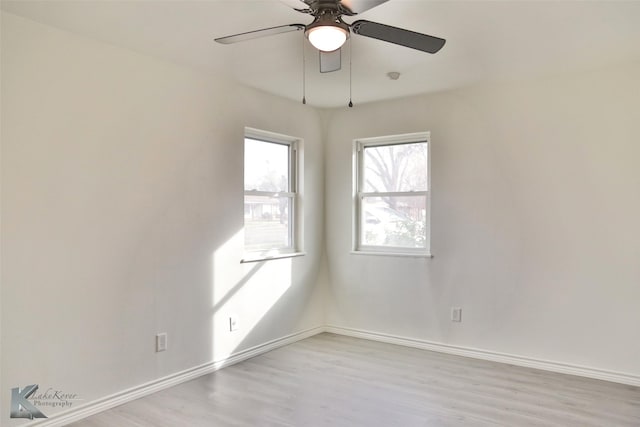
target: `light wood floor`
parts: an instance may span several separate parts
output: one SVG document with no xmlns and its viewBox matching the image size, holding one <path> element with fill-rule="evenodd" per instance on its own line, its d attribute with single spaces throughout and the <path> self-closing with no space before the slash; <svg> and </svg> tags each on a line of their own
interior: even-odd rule
<svg viewBox="0 0 640 427">
<path fill-rule="evenodd" d="M 321 334 L 259 356 L 200 378 L 129 403 L 73 424 L 77 427 L 199 426 L 399 426 L 403 427 L 418 426 L 601 426 L 605 427 L 640 426 L 640 388 L 489 362 L 329 334 Z"/>
</svg>

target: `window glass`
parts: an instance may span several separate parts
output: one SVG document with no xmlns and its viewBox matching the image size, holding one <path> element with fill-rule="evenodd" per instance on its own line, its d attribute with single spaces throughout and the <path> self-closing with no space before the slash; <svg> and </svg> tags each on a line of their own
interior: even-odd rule
<svg viewBox="0 0 640 427">
<path fill-rule="evenodd" d="M 290 222 L 291 200 L 289 197 L 278 197 L 251 195 L 245 195 L 245 215 L 244 219 L 245 227 L 245 250 L 250 252 L 265 251 L 272 249 L 292 248 L 291 234 L 289 227 Z"/>
<path fill-rule="evenodd" d="M 354 200 L 354 224 L 356 228 L 354 246 L 354 251 L 402 254 L 430 254 L 430 236 L 429 139 L 428 133 L 415 134 L 357 140 L 354 145 L 355 167 L 355 190 L 357 195 Z"/>
<path fill-rule="evenodd" d="M 244 232 L 246 260 L 256 260 L 299 252 L 297 231 L 298 225 L 296 220 L 300 215 L 296 208 L 298 203 L 297 182 L 298 167 L 297 152 L 298 140 L 287 136 L 247 128 L 245 132 L 244 151 Z"/>
<path fill-rule="evenodd" d="M 427 191 L 427 171 L 428 157 L 427 143 L 408 143 L 404 144 L 373 146 L 365 146 L 363 159 L 364 167 L 363 173 L 364 183 L 363 192 L 390 192 Z"/>
<path fill-rule="evenodd" d="M 289 191 L 289 145 L 268 142 L 247 138 L 245 140 L 245 165 L 244 174 L 245 190 L 255 190 L 273 192 L 284 192 Z"/>
<path fill-rule="evenodd" d="M 363 197 L 362 201 L 361 236 L 362 245 L 397 247 L 416 248 L 426 248 L 426 197 L 416 196 L 411 197 L 403 196 L 387 196 L 385 197 Z"/>
</svg>

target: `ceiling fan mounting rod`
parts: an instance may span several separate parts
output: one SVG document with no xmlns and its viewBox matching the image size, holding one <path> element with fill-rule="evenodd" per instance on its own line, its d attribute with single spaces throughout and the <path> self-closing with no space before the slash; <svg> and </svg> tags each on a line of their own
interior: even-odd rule
<svg viewBox="0 0 640 427">
<path fill-rule="evenodd" d="M 310 2 L 306 2 L 309 4 L 309 8 L 313 16 L 318 16 L 326 14 L 330 14 L 339 18 L 343 15 L 352 16 L 356 14 L 337 0 L 313 0 Z"/>
</svg>

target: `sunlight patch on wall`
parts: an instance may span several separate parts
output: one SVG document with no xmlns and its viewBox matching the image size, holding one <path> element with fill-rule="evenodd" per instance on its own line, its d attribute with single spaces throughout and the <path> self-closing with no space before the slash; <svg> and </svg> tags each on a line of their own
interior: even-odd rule
<svg viewBox="0 0 640 427">
<path fill-rule="evenodd" d="M 214 361 L 221 361 L 226 359 L 239 349 L 261 320 L 290 288 L 292 283 L 292 259 L 289 258 L 251 263 L 240 263 L 243 253 L 244 233 L 239 231 L 215 251 L 212 257 L 212 328 L 213 332 L 212 351 Z"/>
</svg>

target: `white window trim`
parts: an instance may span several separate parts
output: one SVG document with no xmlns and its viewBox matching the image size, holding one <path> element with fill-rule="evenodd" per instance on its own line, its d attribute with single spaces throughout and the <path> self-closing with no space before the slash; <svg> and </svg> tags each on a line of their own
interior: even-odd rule
<svg viewBox="0 0 640 427">
<path fill-rule="evenodd" d="M 289 191 L 276 193 L 256 190 L 243 190 L 243 198 L 247 195 L 270 196 L 286 196 L 292 199 L 290 216 L 289 239 L 291 247 L 287 248 L 273 249 L 265 251 L 245 251 L 240 263 L 257 262 L 278 259 L 302 256 L 306 254 L 303 250 L 303 221 L 301 197 L 302 180 L 301 173 L 303 139 L 277 133 L 253 128 L 245 127 L 244 138 L 289 146 L 289 174 L 290 178 Z"/>
<path fill-rule="evenodd" d="M 352 167 L 353 173 L 352 214 L 352 254 L 363 255 L 374 255 L 433 258 L 431 251 L 431 147 L 430 131 L 405 134 L 357 139 L 353 141 L 353 156 Z M 398 195 L 419 196 L 423 194 L 426 198 L 426 248 L 410 248 L 383 246 L 360 245 L 361 227 L 360 223 L 363 194 L 360 190 L 363 183 L 363 171 L 361 167 L 364 147 L 393 145 L 398 144 L 423 142 L 427 143 L 427 191 L 403 192 L 365 193 L 368 196 L 375 196 L 391 194 Z"/>
</svg>

